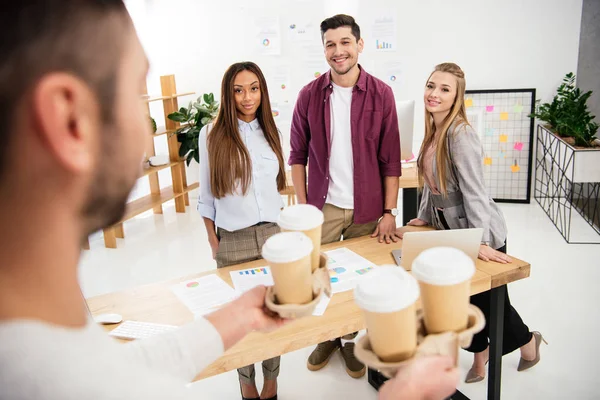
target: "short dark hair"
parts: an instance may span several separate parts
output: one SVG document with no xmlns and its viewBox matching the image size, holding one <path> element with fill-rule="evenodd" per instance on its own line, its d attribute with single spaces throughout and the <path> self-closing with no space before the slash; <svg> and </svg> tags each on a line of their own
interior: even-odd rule
<svg viewBox="0 0 600 400">
<path fill-rule="evenodd" d="M 57 72 L 71 73 L 86 82 L 98 97 L 103 121 L 112 119 L 113 101 L 116 90 L 116 78 L 120 58 L 124 50 L 124 29 L 118 29 L 118 24 L 125 26 L 130 21 L 128 13 L 122 0 L 20 0 L 3 2 L 0 6 L 0 72 L 0 182 L 4 175 L 9 154 L 12 127 L 16 113 L 16 106 L 27 92 L 33 88 L 38 80 L 48 73 Z"/>
<path fill-rule="evenodd" d="M 357 41 L 361 39 L 360 32 L 360 28 L 353 17 L 348 15 L 343 14 L 339 14 L 332 17 L 325 19 L 320 26 L 322 41 L 326 32 L 331 29 L 335 29 L 346 26 L 351 28 L 351 32 L 355 37 Z"/>
</svg>

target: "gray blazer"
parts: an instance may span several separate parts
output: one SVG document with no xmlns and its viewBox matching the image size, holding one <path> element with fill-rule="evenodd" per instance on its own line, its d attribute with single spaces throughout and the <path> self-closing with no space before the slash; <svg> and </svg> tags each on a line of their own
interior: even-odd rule
<svg viewBox="0 0 600 400">
<path fill-rule="evenodd" d="M 498 249 L 504 245 L 507 237 L 507 231 L 504 218 L 499 208 L 488 194 L 484 183 L 483 164 L 483 150 L 479 137 L 473 128 L 465 124 L 453 125 L 448 130 L 448 145 L 450 160 L 446 181 L 448 196 L 434 195 L 426 183 L 424 187 L 418 217 L 438 229 L 445 229 L 439 218 L 436 209 L 443 208 L 443 215 L 450 229 L 483 228 L 482 242 L 488 242 L 491 248 Z M 439 182 L 436 168 L 436 160 L 434 156 L 433 169 L 434 178 L 439 188 Z"/>
</svg>

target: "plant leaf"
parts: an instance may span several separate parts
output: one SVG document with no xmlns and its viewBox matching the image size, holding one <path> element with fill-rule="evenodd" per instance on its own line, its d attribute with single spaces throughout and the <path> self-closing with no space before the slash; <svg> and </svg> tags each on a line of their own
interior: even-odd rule
<svg viewBox="0 0 600 400">
<path fill-rule="evenodd" d="M 173 112 L 166 117 L 169 119 L 178 122 L 186 122 L 187 120 L 187 116 L 180 112 Z"/>
</svg>

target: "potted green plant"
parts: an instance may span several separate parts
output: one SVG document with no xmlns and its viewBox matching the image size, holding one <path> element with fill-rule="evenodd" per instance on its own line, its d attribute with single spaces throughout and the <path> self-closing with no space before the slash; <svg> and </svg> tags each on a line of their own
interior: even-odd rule
<svg viewBox="0 0 600 400">
<path fill-rule="evenodd" d="M 218 114 L 219 104 L 215 99 L 213 93 L 209 93 L 199 97 L 197 100 L 189 103 L 188 107 L 182 107 L 177 111 L 168 115 L 169 119 L 183 124 L 175 133 L 180 144 L 179 152 L 179 156 L 186 161 L 188 167 L 193 159 L 199 162 L 198 139 L 200 131 L 204 126 L 212 122 Z"/>
<path fill-rule="evenodd" d="M 542 121 L 537 128 L 536 159 L 534 197 L 568 243 L 580 241 L 579 235 L 574 233 L 571 222 L 574 214 L 578 213 L 589 225 L 593 230 L 600 234 L 600 226 L 596 215 L 600 215 L 600 203 L 597 198 L 600 188 L 600 141 L 595 137 L 599 127 L 588 109 L 587 102 L 591 95 L 591 91 L 584 92 L 575 86 L 575 74 L 569 73 L 565 77 L 551 103 L 538 104 L 536 110 L 532 115 Z M 579 232 L 582 228 L 579 223 L 573 226 Z M 586 239 L 582 243 L 600 243 Z"/>
<path fill-rule="evenodd" d="M 545 123 L 538 125 L 538 142 L 542 141 L 547 148 L 544 152 L 549 162 L 559 162 L 558 170 L 565 172 L 565 176 L 572 182 L 600 182 L 600 142 L 596 136 L 600 125 L 594 121 L 594 117 L 588 109 L 587 102 L 593 91 L 584 92 L 575 86 L 575 77 L 574 73 L 567 73 L 551 103 L 538 104 L 532 116 Z"/>
</svg>

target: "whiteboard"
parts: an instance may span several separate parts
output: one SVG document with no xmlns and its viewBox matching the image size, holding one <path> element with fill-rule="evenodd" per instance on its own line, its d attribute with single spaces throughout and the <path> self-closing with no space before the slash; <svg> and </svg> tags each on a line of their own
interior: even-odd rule
<svg viewBox="0 0 600 400">
<path fill-rule="evenodd" d="M 532 153 L 534 121 L 529 115 L 534 111 L 535 99 L 535 89 L 503 89 L 501 90 L 467 90 L 465 96 L 465 104 L 469 121 L 480 137 L 484 152 L 484 178 L 488 192 L 495 201 L 526 203 L 530 202 L 532 167 Z"/>
</svg>

